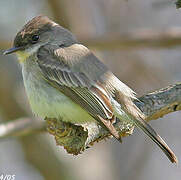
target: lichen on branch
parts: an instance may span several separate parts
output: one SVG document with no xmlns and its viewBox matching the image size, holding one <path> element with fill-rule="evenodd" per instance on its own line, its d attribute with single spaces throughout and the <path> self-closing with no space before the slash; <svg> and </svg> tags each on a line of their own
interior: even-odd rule
<svg viewBox="0 0 181 180">
<path fill-rule="evenodd" d="M 84 124 L 74 125 L 70 123 L 66 123 L 59 120 L 53 119 L 46 120 L 47 124 L 47 129 L 50 134 L 54 135 L 57 145 L 63 146 L 67 151 L 67 152 L 75 155 L 79 154 L 87 148 L 94 144 L 94 142 L 98 142 L 103 139 L 110 137 L 110 135 L 108 131 L 95 123 L 88 123 Z M 141 97 L 137 100 L 135 100 L 135 104 L 147 115 L 147 121 L 160 118 L 167 114 L 181 109 L 181 84 L 176 84 L 159 90 L 148 94 Z M 113 124 L 122 137 L 127 136 L 133 133 L 134 128 L 133 124 L 130 124 L 126 122 L 123 122 L 117 119 L 117 121 Z"/>
<path fill-rule="evenodd" d="M 66 149 L 68 153 L 75 154 L 79 154 L 87 148 L 94 144 L 94 142 L 97 142 L 110 136 L 109 132 L 105 129 L 95 123 L 91 123 L 75 125 L 68 123 L 63 122 L 59 120 L 53 119 L 47 119 L 44 121 L 36 119 L 25 118 L 18 119 L 6 122 L 0 123 L 0 139 L 8 138 L 9 137 L 29 135 L 35 133 L 40 133 L 47 129 L 50 134 L 54 135 L 55 138 L 58 145 L 62 146 Z M 147 121 L 160 118 L 169 113 L 176 111 L 181 110 L 181 83 L 177 83 L 179 84 L 172 85 L 154 92 L 147 94 L 139 98 L 134 102 L 144 113 L 147 117 Z M 133 133 L 133 129 L 134 129 L 133 125 L 125 122 L 119 121 L 118 118 L 114 125 L 119 132 L 122 137 L 127 136 Z M 44 127 L 46 123 L 46 128 Z"/>
</svg>

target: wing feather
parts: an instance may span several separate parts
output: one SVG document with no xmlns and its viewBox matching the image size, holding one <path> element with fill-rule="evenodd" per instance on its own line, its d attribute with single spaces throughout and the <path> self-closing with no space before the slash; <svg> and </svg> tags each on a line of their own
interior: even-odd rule
<svg viewBox="0 0 181 180">
<path fill-rule="evenodd" d="M 112 119 L 113 115 L 113 111 L 112 106 L 110 102 L 109 97 L 107 93 L 103 88 L 99 82 L 95 80 L 94 81 L 89 78 L 84 72 L 80 71 L 72 70 L 74 68 L 69 65 L 69 64 L 65 62 L 63 58 L 58 56 L 58 49 L 56 49 L 56 54 L 53 50 L 51 56 L 49 52 L 48 56 L 45 55 L 46 49 L 42 48 L 39 52 L 37 58 L 38 56 L 38 61 L 39 66 L 43 73 L 44 78 L 52 85 L 56 87 L 58 89 L 63 93 L 68 96 L 85 109 L 93 116 L 100 116 L 105 119 Z M 53 59 L 57 59 L 56 61 Z"/>
</svg>

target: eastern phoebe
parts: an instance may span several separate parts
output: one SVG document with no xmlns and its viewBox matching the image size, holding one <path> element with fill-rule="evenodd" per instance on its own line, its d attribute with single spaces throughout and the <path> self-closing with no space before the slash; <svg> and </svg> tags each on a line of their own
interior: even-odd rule
<svg viewBox="0 0 181 180">
<path fill-rule="evenodd" d="M 177 162 L 177 158 L 171 150 L 163 140 L 144 119 L 145 117 L 138 107 L 132 101 L 136 99 L 135 94 L 130 88 L 119 80 L 88 48 L 79 43 L 79 42 L 71 32 L 52 21 L 48 17 L 42 16 L 37 16 L 27 23 L 20 32 L 18 32 L 14 40 L 14 47 L 5 51 L 4 54 L 8 54 L 16 52 L 19 61 L 22 67 L 22 71 L 26 92 L 33 112 L 40 117 L 44 118 L 55 118 L 75 124 L 89 122 L 93 121 L 98 123 L 108 129 L 111 134 L 121 142 L 121 137 L 114 127 L 113 124 L 118 117 L 121 121 L 128 121 L 133 123 L 151 138 L 162 150 L 172 162 Z"/>
</svg>

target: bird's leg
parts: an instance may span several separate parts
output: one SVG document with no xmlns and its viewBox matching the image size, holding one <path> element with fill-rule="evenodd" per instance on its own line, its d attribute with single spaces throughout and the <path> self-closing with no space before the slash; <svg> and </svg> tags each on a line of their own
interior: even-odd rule
<svg viewBox="0 0 181 180">
<path fill-rule="evenodd" d="M 111 134 L 112 135 L 120 142 L 122 143 L 121 135 L 119 133 L 115 128 L 113 125 L 114 121 L 115 123 L 115 119 L 114 115 L 113 118 L 109 120 L 105 119 L 104 119 L 100 116 L 97 117 L 100 119 L 100 120 L 109 131 Z"/>
</svg>

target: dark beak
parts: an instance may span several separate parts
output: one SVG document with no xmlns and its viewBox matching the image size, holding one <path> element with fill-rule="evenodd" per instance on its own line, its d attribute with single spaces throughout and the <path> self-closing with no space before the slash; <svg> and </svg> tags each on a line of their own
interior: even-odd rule
<svg viewBox="0 0 181 180">
<path fill-rule="evenodd" d="M 11 48 L 7 50 L 4 51 L 3 54 L 4 55 L 10 54 L 18 51 L 24 48 L 22 47 L 14 47 L 12 48 Z"/>
</svg>

